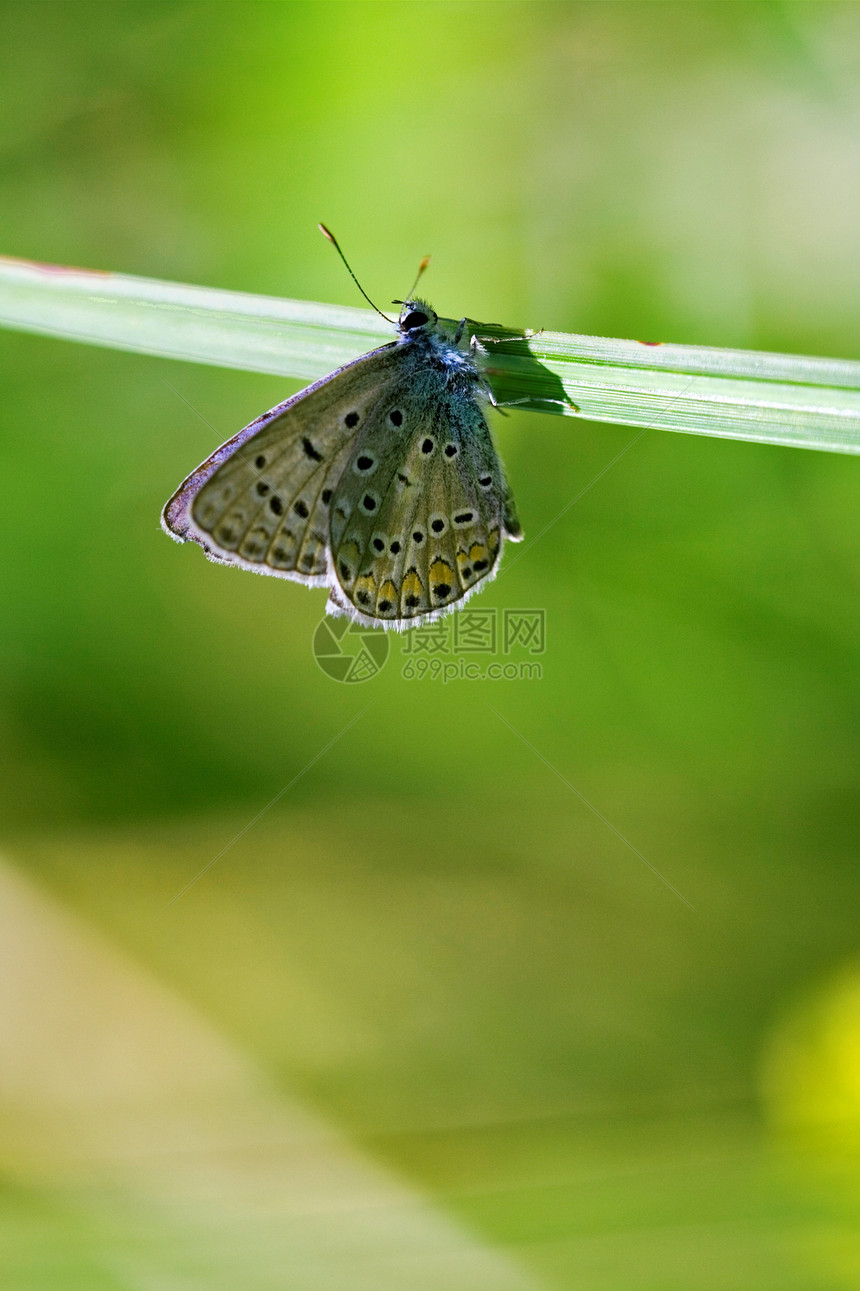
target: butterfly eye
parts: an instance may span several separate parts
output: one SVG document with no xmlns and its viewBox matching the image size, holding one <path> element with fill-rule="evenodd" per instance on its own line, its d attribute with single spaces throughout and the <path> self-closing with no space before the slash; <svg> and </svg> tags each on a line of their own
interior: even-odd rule
<svg viewBox="0 0 860 1291">
<path fill-rule="evenodd" d="M 418 311 L 411 311 L 400 323 L 401 330 L 407 331 L 424 326 L 429 321 L 428 317 L 425 313 Z"/>
</svg>

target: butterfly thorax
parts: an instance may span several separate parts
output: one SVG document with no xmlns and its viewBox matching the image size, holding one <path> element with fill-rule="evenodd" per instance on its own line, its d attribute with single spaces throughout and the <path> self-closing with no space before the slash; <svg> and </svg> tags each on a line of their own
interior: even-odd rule
<svg viewBox="0 0 860 1291">
<path fill-rule="evenodd" d="M 459 348 L 458 338 L 449 334 L 430 305 L 423 300 L 414 299 L 404 303 L 397 324 L 399 333 L 397 344 L 409 347 L 415 355 L 417 361 L 446 374 L 451 388 L 472 386 L 482 380 L 470 353 Z"/>
</svg>

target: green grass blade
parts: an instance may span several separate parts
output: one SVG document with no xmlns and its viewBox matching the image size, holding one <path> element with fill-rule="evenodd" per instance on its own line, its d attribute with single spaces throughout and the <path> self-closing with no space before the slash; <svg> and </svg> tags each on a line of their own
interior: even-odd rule
<svg viewBox="0 0 860 1291">
<path fill-rule="evenodd" d="M 526 408 L 638 426 L 842 452 L 860 453 L 860 362 L 669 344 L 660 345 L 549 332 L 531 333 L 475 324 L 487 350 L 488 374 L 498 398 Z M 325 305 L 0 258 L 0 325 L 109 347 L 312 380 L 394 336 L 377 316 L 366 310 Z"/>
</svg>

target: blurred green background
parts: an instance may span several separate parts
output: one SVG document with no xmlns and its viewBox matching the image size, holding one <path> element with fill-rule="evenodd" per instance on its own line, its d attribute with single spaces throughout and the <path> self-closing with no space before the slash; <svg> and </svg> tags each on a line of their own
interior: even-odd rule
<svg viewBox="0 0 860 1291">
<path fill-rule="evenodd" d="M 547 644 L 540 681 L 404 681 L 400 641 L 376 679 L 347 687 L 325 677 L 310 652 L 325 594 L 214 567 L 158 530 L 164 499 L 217 442 L 296 389 L 283 381 L 7 333 L 0 335 L 6 556 L 0 568 L 0 753 L 7 880 L 0 1086 L 0 1277 L 8 1288 L 451 1288 L 701 1291 L 734 1287 L 841 1291 L 860 1282 L 860 938 L 857 845 L 860 465 L 855 458 L 649 432 L 474 604 L 546 609 Z M 105 1 L 0 6 L 2 253 L 302 299 L 359 304 L 355 289 L 315 223 L 331 224 L 370 295 L 384 303 L 408 289 L 421 255 L 434 253 L 426 291 L 442 314 L 588 333 L 856 358 L 860 319 L 860 6 L 844 3 L 154 3 Z M 631 429 L 515 412 L 496 426 L 528 541 L 634 438 Z M 299 1202 L 283 1200 L 285 1161 L 272 1146 L 285 1107 L 314 1122 L 292 1176 Z M 347 1197 L 320 1164 L 334 1141 L 358 1171 Z M 216 1047 L 253 1106 L 206 1083 Z M 431 1236 L 402 1222 L 401 1189 Z M 153 999 L 181 1021 L 143 1023 Z M 690 903 L 665 886 L 613 829 L 633 844 Z M 204 1107 L 207 1127 L 192 1143 L 184 1131 Z M 112 983 L 127 972 L 137 984 L 126 1002 Z"/>
</svg>

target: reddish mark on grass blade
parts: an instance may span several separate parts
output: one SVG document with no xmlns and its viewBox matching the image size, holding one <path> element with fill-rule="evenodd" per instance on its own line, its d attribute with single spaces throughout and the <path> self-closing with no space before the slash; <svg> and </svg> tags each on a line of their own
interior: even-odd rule
<svg viewBox="0 0 860 1291">
<path fill-rule="evenodd" d="M 4 264 L 24 266 L 52 274 L 81 274 L 89 276 L 102 277 L 114 276 L 112 272 L 102 270 L 55 264 L 47 262 L 40 262 L 18 257 L 0 256 L 0 263 Z"/>
<path fill-rule="evenodd" d="M 648 341 L 640 340 L 636 343 L 646 346 L 654 347 L 663 345 L 664 343 L 660 341 Z"/>
</svg>

